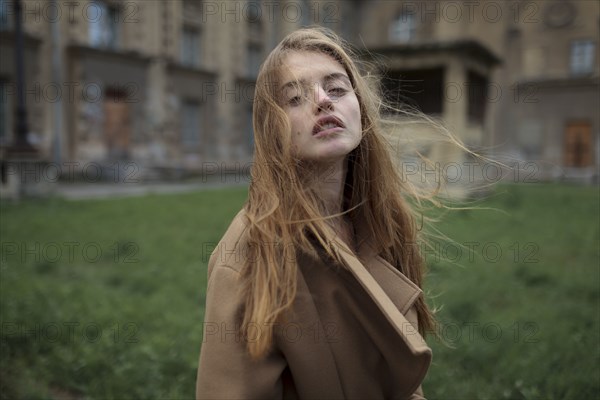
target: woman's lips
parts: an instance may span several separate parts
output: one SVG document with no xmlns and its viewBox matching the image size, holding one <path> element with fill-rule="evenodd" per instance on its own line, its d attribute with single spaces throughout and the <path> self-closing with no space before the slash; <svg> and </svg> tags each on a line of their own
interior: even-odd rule
<svg viewBox="0 0 600 400">
<path fill-rule="evenodd" d="M 320 118 L 315 125 L 313 129 L 313 136 L 323 136 L 327 134 L 332 133 L 337 130 L 340 130 L 344 128 L 344 125 L 339 118 L 329 115 Z"/>
<path fill-rule="evenodd" d="M 319 131 L 319 132 L 313 135 L 313 137 L 318 138 L 330 135 L 330 134 L 338 132 L 343 130 L 343 128 L 338 126 L 336 126 L 334 127 Z"/>
</svg>

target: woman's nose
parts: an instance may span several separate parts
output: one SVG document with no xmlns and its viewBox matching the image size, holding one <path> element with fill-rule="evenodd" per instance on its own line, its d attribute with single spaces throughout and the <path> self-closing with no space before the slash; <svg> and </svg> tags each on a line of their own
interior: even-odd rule
<svg viewBox="0 0 600 400">
<path fill-rule="evenodd" d="M 314 93 L 315 109 L 315 113 L 319 113 L 323 110 L 331 110 L 333 106 L 333 103 L 326 90 L 325 90 L 320 86 L 316 86 Z"/>
</svg>

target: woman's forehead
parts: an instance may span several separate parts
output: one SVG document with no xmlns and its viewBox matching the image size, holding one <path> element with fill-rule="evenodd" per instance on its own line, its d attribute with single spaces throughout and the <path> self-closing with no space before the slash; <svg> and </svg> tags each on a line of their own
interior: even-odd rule
<svg viewBox="0 0 600 400">
<path fill-rule="evenodd" d="M 282 64 L 281 73 L 281 87 L 287 86 L 291 82 L 312 82 L 319 81 L 327 77 L 336 76 L 345 76 L 347 79 L 347 74 L 343 66 L 331 56 L 320 52 L 304 51 L 294 51 L 285 56 Z"/>
</svg>

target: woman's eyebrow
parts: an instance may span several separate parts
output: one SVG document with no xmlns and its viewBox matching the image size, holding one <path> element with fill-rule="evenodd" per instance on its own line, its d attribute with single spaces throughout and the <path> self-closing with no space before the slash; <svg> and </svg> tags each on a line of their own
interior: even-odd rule
<svg viewBox="0 0 600 400">
<path fill-rule="evenodd" d="M 301 78 L 302 79 L 290 81 L 286 83 L 281 87 L 280 91 L 283 93 L 286 89 L 291 88 L 303 87 L 307 85 L 307 81 L 305 79 Z"/>
<path fill-rule="evenodd" d="M 328 83 L 335 80 L 341 80 L 348 84 L 351 84 L 349 77 L 344 73 L 339 72 L 335 72 L 330 74 L 329 74 L 324 77 L 323 80 L 326 83 Z"/>
<path fill-rule="evenodd" d="M 339 72 L 335 72 L 325 75 L 322 79 L 323 82 L 326 83 L 337 80 L 341 80 L 350 85 L 351 83 L 349 77 L 344 73 Z M 288 88 L 305 87 L 307 86 L 307 80 L 303 78 L 291 81 L 286 83 L 281 87 L 280 91 L 283 92 Z"/>
</svg>

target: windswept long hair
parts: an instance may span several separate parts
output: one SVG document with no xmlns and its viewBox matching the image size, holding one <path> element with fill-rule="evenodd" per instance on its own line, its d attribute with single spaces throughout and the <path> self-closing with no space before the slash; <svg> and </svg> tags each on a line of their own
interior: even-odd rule
<svg viewBox="0 0 600 400">
<path fill-rule="evenodd" d="M 246 344 L 251 357 L 261 357 L 267 353 L 272 343 L 274 332 L 272 328 L 292 305 L 297 291 L 297 255 L 302 251 L 314 254 L 315 243 L 332 259 L 343 265 L 340 255 L 332 244 L 330 221 L 333 216 L 324 214 L 321 201 L 311 186 L 306 184 L 306 169 L 293 153 L 290 122 L 281 103 L 279 94 L 286 58 L 292 52 L 318 52 L 332 57 L 345 69 L 359 102 L 362 128 L 362 141 L 349 155 L 343 214 L 348 214 L 352 219 L 364 221 L 369 236 L 377 239 L 377 253 L 421 288 L 425 264 L 419 249 L 420 235 L 414 212 L 406 198 L 413 196 L 419 201 L 418 193 L 400 175 L 392 160 L 387 142 L 382 135 L 381 102 L 378 92 L 361 73 L 353 59 L 358 59 L 344 42 L 329 30 L 318 28 L 305 28 L 291 33 L 273 50 L 261 66 L 257 79 L 253 108 L 253 124 L 255 139 L 254 160 L 248 200 L 245 209 L 249 222 L 248 233 L 249 249 L 241 276 L 245 305 L 242 330 L 247 333 L 251 326 L 260 326 L 260 336 Z M 434 330 L 434 318 L 425 301 L 424 296 L 420 296 L 415 303 L 421 335 Z"/>
</svg>

